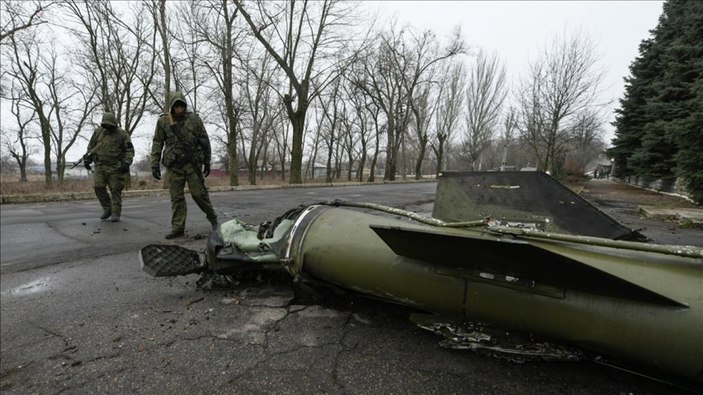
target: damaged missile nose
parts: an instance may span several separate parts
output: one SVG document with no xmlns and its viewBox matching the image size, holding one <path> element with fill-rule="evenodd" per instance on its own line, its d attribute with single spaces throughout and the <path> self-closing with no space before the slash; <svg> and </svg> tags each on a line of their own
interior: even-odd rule
<svg viewBox="0 0 703 395">
<path fill-rule="evenodd" d="M 175 245 L 161 245 L 151 244 L 142 248 L 139 253 L 139 258 L 141 265 L 141 269 L 152 276 L 157 277 L 176 276 L 202 272 L 206 269 L 205 265 L 202 263 L 198 252 Z"/>
</svg>

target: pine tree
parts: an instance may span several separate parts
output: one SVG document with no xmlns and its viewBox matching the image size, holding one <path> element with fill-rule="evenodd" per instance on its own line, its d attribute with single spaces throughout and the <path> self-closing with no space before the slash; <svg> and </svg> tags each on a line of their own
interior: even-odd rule
<svg viewBox="0 0 703 395">
<path fill-rule="evenodd" d="M 653 97 L 653 82 L 661 73 L 661 65 L 657 60 L 656 51 L 651 49 L 653 45 L 652 39 L 646 39 L 639 46 L 640 55 L 630 66 L 631 77 L 625 77 L 625 93 L 624 98 L 620 100 L 621 109 L 616 109 L 616 119 L 613 124 L 616 128 L 616 136 L 612 142 L 614 146 L 607 151 L 614 160 L 615 164 L 615 176 L 623 177 L 637 174 L 637 169 L 630 164 L 628 160 L 642 145 L 643 129 L 646 124 L 655 120 L 648 112 L 647 105 L 648 98 Z"/>
<path fill-rule="evenodd" d="M 640 55 L 630 67 L 631 76 L 626 79 L 626 91 L 620 109 L 616 110 L 616 137 L 608 153 L 615 161 L 617 176 L 643 176 L 652 179 L 666 179 L 678 176 L 688 181 L 689 190 L 697 201 L 703 202 L 703 131 L 701 127 L 703 108 L 703 2 L 692 0 L 669 0 L 664 4 L 663 13 L 656 28 L 652 32 L 652 38 L 645 40 L 640 47 Z"/>
</svg>

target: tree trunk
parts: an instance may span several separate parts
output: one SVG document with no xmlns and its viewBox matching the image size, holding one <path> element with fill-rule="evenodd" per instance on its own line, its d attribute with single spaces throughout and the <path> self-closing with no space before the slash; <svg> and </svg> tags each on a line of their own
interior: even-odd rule
<svg viewBox="0 0 703 395">
<path fill-rule="evenodd" d="M 427 135 L 424 135 L 420 142 L 420 150 L 418 154 L 418 157 L 415 169 L 415 179 L 418 180 L 422 179 L 422 165 L 426 151 L 427 142 L 428 140 Z"/>
<path fill-rule="evenodd" d="M 396 165 L 396 153 L 397 153 L 395 141 L 395 124 L 392 117 L 388 118 L 387 136 L 386 163 L 385 165 L 384 180 L 395 181 Z"/>
<path fill-rule="evenodd" d="M 436 172 L 436 176 L 439 176 L 443 170 L 444 154 L 444 144 L 446 139 L 446 135 L 438 135 L 438 139 L 439 145 L 436 152 L 437 157 Z"/>
<path fill-rule="evenodd" d="M 238 160 L 236 142 L 236 130 L 237 120 L 235 114 L 228 109 L 229 114 L 228 115 L 230 125 L 227 148 L 230 165 L 230 169 L 229 186 L 239 186 L 238 173 Z M 231 107 L 232 105 L 231 97 L 227 106 Z"/>
<path fill-rule="evenodd" d="M 362 143 L 361 151 L 361 155 L 359 159 L 359 163 L 357 169 L 357 173 L 358 171 L 357 178 L 356 176 L 357 181 L 362 182 L 363 180 L 363 173 L 365 166 L 367 158 L 367 156 L 366 152 L 367 146 L 366 142 Z"/>
<path fill-rule="evenodd" d="M 51 166 L 52 162 L 51 157 L 51 142 L 50 131 L 47 125 L 42 124 L 42 139 L 44 150 L 44 159 L 45 179 L 45 183 L 48 188 L 52 188 L 53 184 L 52 171 Z"/>
<path fill-rule="evenodd" d="M 248 170 L 249 174 L 248 177 L 248 181 L 250 185 L 256 185 L 256 178 L 257 164 L 258 160 L 255 154 L 254 145 L 252 141 L 252 146 L 249 153 L 248 166 Z"/>
<path fill-rule="evenodd" d="M 330 184 L 333 180 L 333 175 L 334 171 L 332 167 L 332 159 L 333 153 L 334 137 L 333 139 L 330 143 L 330 145 L 328 151 L 326 166 L 326 177 L 325 182 Z M 333 130 L 332 133 L 334 133 Z"/>
<path fill-rule="evenodd" d="M 229 183 L 230 186 L 235 186 L 239 185 L 238 176 L 237 150 L 236 147 L 236 138 L 233 134 L 230 128 L 230 134 L 228 137 L 228 143 L 227 148 L 230 166 Z M 252 171 L 250 168 L 250 182 L 251 180 L 251 175 Z M 254 169 L 256 164 L 254 162 Z M 254 183 L 251 184 L 254 185 Z"/>
<path fill-rule="evenodd" d="M 164 85 L 165 92 L 164 93 L 164 112 L 170 111 L 168 100 L 171 89 L 171 64 L 166 21 L 166 8 L 165 10 L 166 0 L 160 0 L 159 5 L 159 23 L 161 27 L 160 35 L 162 40 L 163 55 L 164 77 L 165 78 Z"/>
<path fill-rule="evenodd" d="M 57 179 L 59 186 L 63 185 L 64 181 L 65 164 L 62 159 L 57 159 L 56 168 Z"/>
<path fill-rule="evenodd" d="M 302 184 L 302 178 L 301 174 L 302 168 L 303 146 L 303 139 L 305 115 L 305 110 L 297 110 L 291 118 L 292 130 L 291 160 L 290 167 L 290 175 L 289 184 Z"/>
</svg>

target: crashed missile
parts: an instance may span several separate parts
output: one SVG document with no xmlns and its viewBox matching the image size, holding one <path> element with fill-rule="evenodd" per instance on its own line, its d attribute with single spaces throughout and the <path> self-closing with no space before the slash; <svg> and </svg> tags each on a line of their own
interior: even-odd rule
<svg viewBox="0 0 703 395">
<path fill-rule="evenodd" d="M 502 220 L 458 218 L 450 222 L 371 204 L 335 202 L 297 207 L 270 223 L 254 226 L 234 220 L 224 223 L 208 240 L 204 264 L 196 265 L 187 250 L 171 254 L 172 265 L 168 266 L 161 260 L 154 266 L 153 246 L 146 246 L 141 255 L 144 268 L 153 275 L 173 275 L 196 271 L 212 271 L 225 274 L 248 270 L 287 270 L 296 280 L 315 285 L 338 288 L 412 307 L 433 314 L 436 320 L 420 318 L 422 327 L 438 329 L 444 321 L 473 323 L 474 327 L 500 328 L 507 332 L 524 334 L 536 347 L 522 345 L 522 350 L 541 349 L 547 355 L 577 355 L 551 345 L 566 345 L 625 364 L 667 373 L 696 382 L 703 382 L 703 249 L 691 246 L 666 246 L 544 230 L 534 221 L 529 224 L 510 218 Z M 485 331 L 473 331 L 471 337 L 475 345 L 485 339 Z M 616 228 L 614 232 L 623 235 L 633 234 Z M 494 188 L 501 192 L 510 192 L 511 188 Z"/>
</svg>

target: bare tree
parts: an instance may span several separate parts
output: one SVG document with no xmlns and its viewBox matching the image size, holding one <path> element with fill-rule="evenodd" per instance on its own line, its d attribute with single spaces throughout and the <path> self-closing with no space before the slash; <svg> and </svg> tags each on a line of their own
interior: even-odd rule
<svg viewBox="0 0 703 395">
<path fill-rule="evenodd" d="M 84 64 L 84 77 L 89 82 L 92 89 L 100 90 L 99 99 L 103 108 L 112 111 L 112 96 L 109 88 L 112 84 L 108 82 L 110 78 L 108 74 L 108 64 L 109 42 L 117 37 L 110 37 L 110 32 L 104 30 L 108 27 L 103 23 L 101 16 L 107 16 L 106 12 L 101 12 L 100 7 L 107 7 L 107 3 L 95 1 L 92 5 L 74 0 L 61 4 L 69 10 L 69 16 L 81 26 L 84 31 L 76 30 L 72 31 L 84 48 L 76 53 L 78 61 Z"/>
<path fill-rule="evenodd" d="M 87 2 L 71 0 L 60 3 L 67 17 L 64 21 L 64 26 L 77 40 L 77 45 L 72 49 L 74 69 L 82 82 L 78 89 L 84 92 L 95 91 L 95 100 L 102 111 L 114 112 L 122 127 L 131 135 L 139 123 L 148 108 L 157 107 L 152 85 L 157 75 L 156 69 L 158 58 L 155 52 L 157 36 L 151 20 L 142 16 L 149 14 L 147 8 L 148 3 L 134 3 L 118 4 L 105 0 Z M 127 189 L 131 186 L 131 179 L 128 174 L 126 182 Z M 86 111 L 93 108 L 86 103 Z M 80 84 L 77 77 L 73 85 Z"/>
<path fill-rule="evenodd" d="M 56 158 L 55 164 L 58 184 L 63 185 L 66 162 L 66 156 L 69 150 L 74 144 L 89 121 L 91 113 L 99 104 L 94 100 L 97 92 L 93 90 L 85 91 L 60 70 L 57 62 L 59 55 L 53 46 L 46 52 L 48 57 L 43 60 L 44 67 L 48 78 L 46 82 L 47 96 L 47 103 L 50 107 L 49 115 L 52 121 L 51 129 L 52 149 Z"/>
<path fill-rule="evenodd" d="M 131 135 L 143 116 L 148 106 L 152 103 L 151 86 L 156 75 L 157 56 L 154 52 L 156 35 L 141 15 L 146 13 L 145 5 L 130 10 L 129 19 L 114 10 L 110 2 L 103 0 L 88 2 L 71 0 L 63 3 L 72 21 L 77 22 L 81 29 L 70 29 L 73 35 L 77 37 L 79 45 L 74 53 L 77 55 L 75 60 L 87 84 L 82 88 L 86 90 L 92 89 L 98 92 L 97 99 L 104 111 L 114 112 L 125 130 Z"/>
<path fill-rule="evenodd" d="M 324 118 L 324 121 L 319 123 L 320 127 L 317 131 L 322 141 L 325 145 L 327 153 L 326 168 L 326 178 L 325 182 L 330 183 L 334 180 L 335 169 L 333 169 L 333 159 L 338 157 L 337 147 L 339 147 L 341 116 L 340 112 L 342 101 L 340 97 L 341 77 L 334 80 L 331 90 L 324 94 L 318 96 L 320 108 L 320 116 Z"/>
<path fill-rule="evenodd" d="M 235 165 L 230 173 L 229 185 L 235 186 L 239 184 L 238 173 L 238 155 L 237 150 L 239 125 L 242 108 L 236 101 L 235 89 L 239 84 L 235 83 L 235 62 L 237 58 L 236 49 L 240 44 L 243 38 L 243 29 L 236 26 L 235 21 L 239 10 L 227 0 L 212 0 L 204 2 L 195 3 L 191 10 L 193 18 L 189 24 L 190 29 L 195 32 L 196 38 L 208 44 L 211 56 L 204 56 L 204 64 L 208 71 L 208 76 L 214 80 L 217 88 L 210 98 L 222 103 L 221 117 L 223 121 L 226 139 L 225 140 L 230 163 Z M 193 84 L 195 89 L 198 84 Z"/>
<path fill-rule="evenodd" d="M 33 29 L 24 31 L 19 34 L 8 35 L 12 55 L 10 67 L 7 72 L 12 79 L 17 82 L 16 87 L 19 91 L 14 97 L 18 98 L 23 102 L 22 106 L 27 108 L 34 112 L 39 123 L 40 137 L 44 155 L 44 167 L 45 183 L 47 187 L 52 187 L 53 183 L 52 175 L 51 142 L 51 114 L 47 111 L 51 107 L 42 90 L 42 86 L 45 82 L 44 72 L 40 69 L 42 52 L 37 31 Z"/>
<path fill-rule="evenodd" d="M 285 181 L 286 165 L 287 159 L 291 157 L 290 144 L 292 126 L 290 122 L 278 122 L 276 127 L 280 129 L 282 133 L 273 133 L 271 137 L 274 143 L 272 156 L 276 158 L 281 167 L 281 180 Z"/>
<path fill-rule="evenodd" d="M 375 173 L 381 148 L 381 136 L 385 134 L 385 128 L 387 124 L 382 125 L 380 122 L 381 108 L 371 101 L 372 102 L 366 102 L 365 106 L 371 118 L 373 127 L 372 133 L 374 140 L 374 150 L 369 168 L 370 168 L 369 175 L 367 182 L 375 182 Z"/>
<path fill-rule="evenodd" d="M 359 155 L 357 147 L 359 143 L 359 139 L 360 133 L 355 132 L 360 128 L 360 120 L 355 117 L 357 113 L 353 110 L 348 97 L 344 97 L 341 103 L 341 115 L 340 136 L 341 148 L 346 155 L 347 168 L 347 173 L 346 177 L 347 181 L 351 181 L 353 173 L 357 171 L 363 171 L 363 166 L 359 169 L 355 169 L 355 164 L 358 160 Z"/>
<path fill-rule="evenodd" d="M 432 84 L 425 84 L 416 90 L 416 96 L 412 101 L 411 107 L 413 115 L 413 128 L 417 142 L 417 156 L 415 170 L 415 179 L 422 179 L 422 165 L 425 158 L 426 150 L 430 137 L 430 125 L 437 107 L 437 101 L 431 96 L 432 88 Z"/>
<path fill-rule="evenodd" d="M 167 21 L 165 30 L 169 47 L 164 53 L 164 57 L 160 62 L 168 66 L 170 86 L 166 91 L 167 99 L 170 92 L 178 90 L 188 97 L 190 110 L 200 114 L 202 118 L 209 119 L 213 116 L 221 118 L 223 123 L 219 125 L 225 132 L 225 143 L 227 139 L 227 129 L 229 125 L 222 93 L 217 84 L 223 73 L 221 69 L 221 54 L 217 47 L 222 44 L 215 42 L 214 46 L 209 40 L 225 39 L 220 33 L 222 29 L 221 22 L 218 17 L 220 11 L 218 4 L 190 0 L 181 2 L 170 2 L 176 5 L 175 12 L 179 17 L 176 21 L 179 27 L 171 29 Z M 219 78 L 213 77 L 213 70 L 217 70 Z M 170 112 L 169 108 L 164 108 L 164 113 Z"/>
<path fill-rule="evenodd" d="M 19 182 L 27 182 L 27 166 L 29 158 L 36 151 L 31 143 L 32 135 L 31 131 L 32 125 L 36 120 L 36 111 L 30 110 L 25 112 L 22 104 L 26 101 L 19 97 L 11 97 L 11 112 L 15 119 L 17 128 L 14 137 L 10 137 L 11 131 L 3 129 L 2 132 L 3 144 L 11 156 L 17 164 L 20 173 Z M 10 92 L 17 92 L 14 88 Z"/>
<path fill-rule="evenodd" d="M 302 1 L 272 2 L 256 0 L 256 15 L 251 14 L 245 7 L 241 0 L 233 0 L 257 39 L 275 60 L 288 79 L 289 85 L 286 93 L 281 95 L 292 126 L 292 139 L 290 173 L 290 184 L 298 184 L 302 182 L 303 138 L 308 107 L 317 95 L 333 80 L 337 73 L 344 70 L 351 57 L 342 57 L 342 65 L 333 63 L 331 55 L 342 53 L 348 48 L 350 41 L 342 39 L 341 33 L 353 30 L 348 24 L 353 3 L 336 0 L 326 0 L 315 2 Z M 270 28 L 276 33 L 264 36 L 263 31 Z M 314 80 L 319 82 L 314 86 L 310 83 Z"/>
<path fill-rule="evenodd" d="M 373 119 L 374 112 L 369 109 L 373 108 L 373 104 L 367 96 L 363 94 L 361 90 L 355 87 L 348 78 L 344 85 L 345 95 L 351 107 L 350 114 L 344 120 L 346 127 L 351 133 L 355 133 L 357 137 L 354 141 L 358 141 L 358 144 L 349 141 L 350 149 L 355 149 L 358 160 L 356 172 L 357 173 L 356 180 L 362 182 L 368 156 L 370 141 L 373 137 L 374 124 Z M 376 106 L 374 114 L 378 114 L 378 109 Z M 374 169 L 370 169 L 372 175 Z M 378 152 L 377 146 L 375 151 Z"/>
<path fill-rule="evenodd" d="M 40 125 L 41 139 L 45 155 L 45 179 L 48 185 L 53 184 L 51 152 L 55 157 L 55 170 L 58 183 L 63 183 L 67 152 L 74 144 L 80 135 L 89 116 L 96 104 L 94 100 L 95 91 L 84 91 L 71 80 L 61 68 L 58 59 L 62 57 L 53 46 L 42 45 L 36 37 L 23 34 L 25 42 L 19 43 L 14 35 L 10 39 L 17 50 L 20 46 L 24 49 L 15 53 L 21 63 L 15 62 L 10 73 L 17 83 L 12 90 L 13 101 L 16 101 L 14 109 L 16 119 L 20 119 L 22 110 L 29 111 Z"/>
<path fill-rule="evenodd" d="M 466 133 L 463 144 L 470 163 L 470 170 L 475 170 L 477 161 L 490 142 L 498 125 L 501 112 L 501 108 L 506 96 L 506 73 L 505 68 L 501 67 L 497 55 L 488 56 L 483 51 L 479 51 L 473 68 L 468 76 L 466 101 L 467 109 L 465 116 Z"/>
<path fill-rule="evenodd" d="M 399 149 L 403 146 L 405 135 L 411 116 L 417 89 L 421 86 L 431 82 L 432 68 L 440 62 L 465 52 L 465 45 L 459 29 L 455 29 L 446 47 L 441 47 L 432 31 L 414 32 L 407 28 L 398 29 L 394 24 L 390 29 L 380 34 L 375 52 L 366 54 L 361 63 L 364 73 L 356 72 L 357 78 L 355 84 L 373 99 L 376 105 L 381 108 L 386 116 L 387 123 L 386 132 L 386 165 L 384 179 L 395 180 Z"/>
<path fill-rule="evenodd" d="M 365 52 L 356 63 L 353 68 L 353 82 L 356 87 L 364 92 L 372 100 L 375 107 L 385 115 L 386 121 L 383 127 L 386 137 L 386 162 L 384 174 L 384 180 L 394 180 L 396 172 L 398 147 L 397 139 L 398 130 L 404 130 L 402 126 L 398 127 L 407 117 L 403 116 L 406 112 L 403 106 L 407 101 L 400 71 L 394 65 L 391 52 L 396 47 L 400 47 L 402 40 L 401 34 L 394 26 L 388 31 L 383 33 L 379 36 L 373 49 Z M 378 121 L 378 114 L 377 112 L 376 123 L 377 130 L 380 131 L 381 127 Z"/>
<path fill-rule="evenodd" d="M 148 108 L 158 107 L 152 85 L 157 75 L 156 32 L 150 19 L 142 17 L 148 14 L 148 3 L 135 3 L 119 4 L 119 11 L 112 7 L 118 5 L 106 0 L 97 0 L 89 2 L 70 0 L 61 3 L 68 17 L 65 23 L 66 29 L 77 38 L 78 45 L 74 48 L 72 59 L 83 81 L 81 89 L 85 92 L 92 90 L 96 92 L 96 100 L 103 111 L 112 111 L 128 134 L 132 134 Z M 127 189 L 131 186 L 131 179 L 128 174 L 126 182 Z"/>
<path fill-rule="evenodd" d="M 240 99 L 243 103 L 244 110 L 242 116 L 246 126 L 240 136 L 242 152 L 247 153 L 245 159 L 249 172 L 249 183 L 252 185 L 256 184 L 256 177 L 257 169 L 272 137 L 276 132 L 276 126 L 280 121 L 283 108 L 275 102 L 274 91 L 268 88 L 274 78 L 275 71 L 271 66 L 271 57 L 266 54 L 259 59 L 253 56 L 253 48 L 249 49 L 248 56 L 240 60 L 248 64 L 240 83 L 241 89 Z"/>
<path fill-rule="evenodd" d="M 575 170 L 582 174 L 586 172 L 586 167 L 590 164 L 602 154 L 606 146 L 601 137 L 603 133 L 602 126 L 604 123 L 601 113 L 595 109 L 584 109 L 575 115 L 568 126 L 571 137 L 569 147 L 571 161 Z"/>
<path fill-rule="evenodd" d="M 442 62 L 454 56 L 465 52 L 465 44 L 461 38 L 460 30 L 456 28 L 446 49 L 441 47 L 433 31 L 425 31 L 420 34 L 413 34 L 411 44 L 407 55 L 402 54 L 395 58 L 407 57 L 403 62 L 409 61 L 409 67 L 403 82 L 408 94 L 408 107 L 413 116 L 413 129 L 415 133 L 414 137 L 417 145 L 415 172 L 415 178 L 419 180 L 422 176 L 422 166 L 425 156 L 430 136 L 429 131 L 432 119 L 438 103 L 433 97 L 433 90 L 436 80 L 437 69 L 442 67 Z"/>
<path fill-rule="evenodd" d="M 439 175 L 445 168 L 445 152 L 447 145 L 452 142 L 464 101 L 465 96 L 463 91 L 466 81 L 466 70 L 462 62 L 454 62 L 448 64 L 443 75 L 439 80 L 439 86 L 437 115 L 435 118 L 435 129 L 436 143 L 431 145 L 436 157 L 436 175 Z"/>
<path fill-rule="evenodd" d="M 445 61 L 466 52 L 466 45 L 461 36 L 460 28 L 456 27 L 449 38 L 447 46 L 442 48 L 435 34 L 430 29 L 418 34 L 411 34 L 411 41 L 407 55 L 395 56 L 396 61 L 405 57 L 398 65 L 406 63 L 410 66 L 406 70 L 403 83 L 407 92 L 407 108 L 413 115 L 416 121 L 416 136 L 418 147 L 418 154 L 416 166 L 416 178 L 420 179 L 422 166 L 429 137 L 427 133 L 435 106 L 427 107 L 430 90 L 426 85 L 434 82 L 435 70 Z M 424 103 L 425 110 L 420 110 L 418 103 Z"/>
<path fill-rule="evenodd" d="M 541 81 L 535 80 L 533 84 L 522 84 L 517 92 L 518 113 L 517 122 L 517 129 L 523 142 L 530 147 L 535 160 L 535 166 L 539 168 L 543 162 L 543 155 L 546 151 L 542 136 L 542 130 L 546 129 L 545 111 L 542 108 L 542 104 L 539 95 L 541 88 Z"/>
<path fill-rule="evenodd" d="M 515 131 L 517 126 L 516 121 L 517 114 L 515 109 L 512 106 L 506 113 L 503 119 L 503 127 L 501 137 L 502 148 L 501 171 L 505 171 L 507 164 L 508 149 L 515 136 Z"/>
<path fill-rule="evenodd" d="M 313 135 L 312 141 L 310 143 L 310 154 L 308 160 L 306 164 L 306 168 L 304 173 L 305 177 L 315 178 L 315 169 L 318 155 L 320 150 L 320 146 L 322 142 L 322 130 L 325 120 L 325 116 L 317 116 L 316 123 L 314 132 L 308 129 L 308 133 Z"/>
<path fill-rule="evenodd" d="M 597 67 L 598 59 L 593 44 L 585 35 L 577 33 L 569 38 L 554 38 L 549 48 L 545 50 L 540 58 L 531 64 L 528 74 L 522 79 L 518 96 L 520 111 L 519 130 L 523 138 L 532 147 L 537 158 L 539 168 L 548 171 L 556 176 L 563 160 L 561 154 L 569 139 L 568 120 L 586 108 L 600 106 L 595 101 L 604 76 L 604 71 Z"/>
<path fill-rule="evenodd" d="M 151 15 L 156 35 L 160 38 L 161 50 L 160 64 L 163 69 L 163 76 L 164 80 L 163 85 L 163 100 L 164 106 L 168 106 L 169 93 L 173 90 L 171 80 L 173 74 L 171 66 L 172 62 L 169 42 L 170 32 L 166 7 L 167 0 L 144 0 L 144 5 Z M 154 41 L 152 51 L 156 52 L 156 41 Z"/>
<path fill-rule="evenodd" d="M 95 92 L 91 90 L 85 91 L 76 86 L 72 77 L 65 71 L 67 67 L 64 54 L 58 52 L 54 44 L 50 46 L 40 40 L 48 31 L 28 28 L 16 31 L 8 36 L 7 46 L 11 49 L 14 55 L 8 74 L 13 80 L 12 96 L 16 102 L 16 119 L 20 119 L 20 112 L 25 111 L 31 112 L 31 117 L 39 124 L 40 138 L 44 153 L 45 182 L 49 188 L 53 183 L 51 154 L 55 154 L 55 169 L 58 183 L 62 185 L 66 160 L 66 155 L 79 136 L 95 104 L 93 97 Z M 19 160 L 22 161 L 20 152 L 16 151 Z M 84 92 L 88 95 L 83 97 Z"/>
<path fill-rule="evenodd" d="M 46 10 L 52 6 L 54 2 L 36 0 L 31 2 L 24 0 L 3 0 L 0 5 L 0 37 L 0 44 L 4 43 L 6 39 L 14 35 L 23 31 L 40 25 L 46 23 Z"/>
</svg>

